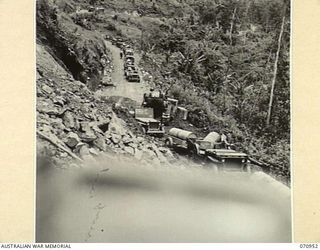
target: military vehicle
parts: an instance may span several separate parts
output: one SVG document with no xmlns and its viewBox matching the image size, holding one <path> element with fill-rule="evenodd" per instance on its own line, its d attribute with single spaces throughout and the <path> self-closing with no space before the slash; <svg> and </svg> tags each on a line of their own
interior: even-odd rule
<svg viewBox="0 0 320 250">
<path fill-rule="evenodd" d="M 134 67 L 134 62 L 133 62 L 129 60 L 127 61 L 125 61 L 124 66 L 124 71 L 125 71 L 130 67 Z"/>
<path fill-rule="evenodd" d="M 153 89 L 149 92 L 151 93 L 145 93 L 143 97 L 143 101 L 142 106 L 148 108 L 152 108 L 154 111 L 154 118 L 157 119 L 162 119 L 163 112 L 164 113 L 165 113 L 167 106 L 166 98 L 165 97 L 161 91 L 154 91 Z"/>
<path fill-rule="evenodd" d="M 124 75 L 126 76 L 129 72 L 137 72 L 137 68 L 133 65 L 128 65 L 124 71 Z"/>
<path fill-rule="evenodd" d="M 134 54 L 134 53 L 132 49 L 130 48 L 124 48 L 124 55 L 127 56 L 132 56 L 133 58 Z"/>
<path fill-rule="evenodd" d="M 130 62 L 135 63 L 135 59 L 134 56 L 130 55 L 125 55 L 124 60 L 125 62 L 132 61 Z"/>
<path fill-rule="evenodd" d="M 144 133 L 146 134 L 163 136 L 163 135 L 165 132 L 163 126 L 159 120 L 154 119 L 154 115 L 153 110 L 152 108 L 138 108 L 140 109 L 135 109 L 135 118 L 141 126 Z"/>
<path fill-rule="evenodd" d="M 140 77 L 138 73 L 138 71 L 129 71 L 128 73 L 127 71 L 126 78 L 129 82 L 140 82 Z"/>
</svg>

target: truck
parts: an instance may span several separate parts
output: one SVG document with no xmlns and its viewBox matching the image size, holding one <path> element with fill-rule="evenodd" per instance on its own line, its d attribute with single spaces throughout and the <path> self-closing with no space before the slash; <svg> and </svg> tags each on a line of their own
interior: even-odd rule
<svg viewBox="0 0 320 250">
<path fill-rule="evenodd" d="M 127 56 L 134 56 L 134 53 L 132 49 L 130 48 L 124 48 L 124 55 Z"/>
<path fill-rule="evenodd" d="M 131 55 L 125 55 L 124 60 L 125 62 L 129 62 L 130 60 L 134 65 L 135 61 L 135 57 Z"/>
<path fill-rule="evenodd" d="M 137 108 L 139 109 L 135 109 L 135 118 L 142 128 L 142 130 L 145 134 L 154 135 L 163 136 L 165 132 L 163 125 L 159 120 L 154 119 L 154 115 L 153 110 L 152 108 Z"/>
<path fill-rule="evenodd" d="M 127 72 L 126 77 L 127 81 L 132 82 L 140 82 L 140 77 L 137 71 L 129 71 L 131 72 Z"/>
<path fill-rule="evenodd" d="M 133 65 L 127 65 L 126 69 L 124 70 L 124 74 L 127 81 L 132 82 L 140 82 L 140 78 L 137 68 Z"/>
</svg>

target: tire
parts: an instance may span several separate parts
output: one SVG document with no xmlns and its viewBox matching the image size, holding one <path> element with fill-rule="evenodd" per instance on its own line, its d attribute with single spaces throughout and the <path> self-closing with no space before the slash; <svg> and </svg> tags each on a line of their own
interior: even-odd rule
<svg viewBox="0 0 320 250">
<path fill-rule="evenodd" d="M 165 146 L 169 147 L 167 148 L 172 148 L 173 146 L 173 142 L 171 138 L 167 138 L 165 141 Z"/>
<path fill-rule="evenodd" d="M 145 133 L 147 132 L 145 127 L 142 127 L 141 129 L 143 134 L 147 134 Z"/>
<path fill-rule="evenodd" d="M 194 144 L 191 145 L 193 146 L 190 146 L 189 150 L 192 156 L 196 158 L 197 157 L 200 155 L 200 149 L 198 144 L 194 143 Z"/>
</svg>

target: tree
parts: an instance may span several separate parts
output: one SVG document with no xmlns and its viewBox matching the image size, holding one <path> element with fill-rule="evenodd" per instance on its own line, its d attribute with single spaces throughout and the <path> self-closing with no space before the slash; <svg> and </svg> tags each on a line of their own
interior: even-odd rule
<svg viewBox="0 0 320 250">
<path fill-rule="evenodd" d="M 285 11 L 284 13 L 281 26 L 278 42 L 278 44 L 275 61 L 274 64 L 274 69 L 272 81 L 271 85 L 270 98 L 268 108 L 268 110 L 266 124 L 268 126 L 270 125 L 271 115 L 273 102 L 274 96 L 274 92 L 277 74 L 279 57 L 280 53 L 282 36 L 283 35 L 285 20 Z"/>
</svg>

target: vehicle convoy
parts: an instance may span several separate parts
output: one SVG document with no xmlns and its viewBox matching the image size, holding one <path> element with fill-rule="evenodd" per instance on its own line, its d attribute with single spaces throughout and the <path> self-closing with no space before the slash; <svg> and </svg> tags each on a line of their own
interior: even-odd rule
<svg viewBox="0 0 320 250">
<path fill-rule="evenodd" d="M 129 45 L 125 44 L 124 44 L 120 47 L 122 48 L 122 52 L 124 56 L 123 58 L 124 62 L 123 66 L 125 79 L 130 82 L 139 82 L 141 81 L 139 73 L 136 66 L 135 65 L 135 61 L 134 52 L 132 48 Z"/>
<path fill-rule="evenodd" d="M 212 167 L 214 168 L 232 171 L 233 170 L 250 171 L 250 163 L 249 156 L 246 154 L 232 149 L 223 142 L 220 141 L 221 137 L 218 133 L 214 132 L 209 133 L 205 138 L 199 139 L 193 132 L 176 128 L 171 128 L 168 132 L 168 134 L 165 140 L 165 146 L 173 148 L 184 148 L 189 154 L 192 158 L 203 160 L 208 163 Z"/>
<path fill-rule="evenodd" d="M 141 126 L 144 133 L 146 134 L 157 135 L 161 136 L 164 135 L 165 131 L 163 126 L 161 122 L 155 119 L 154 120 L 154 116 L 153 109 L 151 108 L 137 108 L 139 109 L 135 109 L 135 118 Z"/>
</svg>

